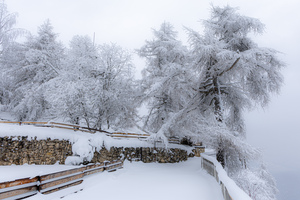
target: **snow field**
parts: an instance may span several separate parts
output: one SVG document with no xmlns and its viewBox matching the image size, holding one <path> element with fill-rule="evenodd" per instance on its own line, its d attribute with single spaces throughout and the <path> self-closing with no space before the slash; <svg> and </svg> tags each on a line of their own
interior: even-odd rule
<svg viewBox="0 0 300 200">
<path fill-rule="evenodd" d="M 46 195 L 38 194 L 32 197 L 28 198 L 28 200 L 57 200 L 62 198 L 65 200 L 84 200 L 82 199 L 93 200 L 103 199 L 110 200 L 124 199 L 137 200 L 164 200 L 168 199 L 177 200 L 181 200 L 185 199 L 192 200 L 223 200 L 223 198 L 219 184 L 211 176 L 201 169 L 201 158 L 193 158 L 185 162 L 173 164 L 146 163 L 138 162 L 131 162 L 125 161 L 124 168 L 111 173 L 105 172 L 96 174 L 86 177 L 81 185 L 76 186 L 54 193 Z"/>
</svg>

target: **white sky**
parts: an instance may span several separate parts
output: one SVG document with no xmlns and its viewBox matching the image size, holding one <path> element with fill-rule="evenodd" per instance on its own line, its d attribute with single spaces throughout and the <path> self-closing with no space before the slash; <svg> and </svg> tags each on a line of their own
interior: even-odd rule
<svg viewBox="0 0 300 200">
<path fill-rule="evenodd" d="M 38 28 L 48 17 L 54 27 L 54 31 L 60 34 L 59 38 L 66 46 L 74 35 L 88 35 L 92 38 L 95 31 L 97 44 L 113 42 L 130 50 L 138 49 L 143 45 L 144 41 L 152 38 L 151 28 L 158 28 L 163 21 L 172 22 L 184 42 L 187 36 L 181 27 L 186 26 L 201 31 L 202 27 L 200 20 L 209 18 L 210 3 L 220 6 L 228 4 L 234 7 L 239 7 L 241 14 L 260 19 L 267 26 L 264 36 L 256 36 L 254 40 L 262 46 L 273 48 L 284 53 L 280 57 L 288 65 L 284 71 L 285 83 L 280 96 L 274 96 L 269 106 L 264 110 L 254 111 L 246 115 L 247 131 L 248 139 L 250 143 L 262 149 L 269 168 L 275 173 L 289 171 L 294 171 L 300 174 L 300 158 L 299 154 L 300 146 L 300 119 L 299 115 L 300 111 L 299 105 L 300 101 L 300 70 L 298 66 L 300 38 L 300 0 L 253 0 L 249 1 L 243 0 L 214 0 L 210 1 L 202 0 L 153 0 L 149 1 L 139 0 L 80 0 L 6 0 L 9 12 L 19 12 L 18 27 L 26 29 L 35 34 Z M 136 66 L 139 70 L 143 67 L 143 63 L 136 59 Z"/>
</svg>

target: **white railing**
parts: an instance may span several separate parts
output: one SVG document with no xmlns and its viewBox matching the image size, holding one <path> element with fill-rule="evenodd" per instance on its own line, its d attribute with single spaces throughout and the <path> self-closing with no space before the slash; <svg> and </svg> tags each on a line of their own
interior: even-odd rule
<svg viewBox="0 0 300 200">
<path fill-rule="evenodd" d="M 218 161 L 213 157 L 207 155 L 201 154 L 202 159 L 201 166 L 207 173 L 214 177 L 219 184 L 220 184 L 224 200 L 251 200 L 251 198 L 241 189 L 237 186 L 233 180 L 228 177 L 226 172 Z"/>
</svg>

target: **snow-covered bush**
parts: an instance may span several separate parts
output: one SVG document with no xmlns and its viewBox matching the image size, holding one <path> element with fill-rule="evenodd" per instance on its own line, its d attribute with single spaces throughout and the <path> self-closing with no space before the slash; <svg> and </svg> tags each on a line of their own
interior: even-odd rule
<svg viewBox="0 0 300 200">
<path fill-rule="evenodd" d="M 237 185 L 241 188 L 254 200 L 277 200 L 276 195 L 278 192 L 274 178 L 273 178 L 263 165 L 261 168 L 257 170 L 243 169 L 233 174 L 233 178 Z"/>
</svg>

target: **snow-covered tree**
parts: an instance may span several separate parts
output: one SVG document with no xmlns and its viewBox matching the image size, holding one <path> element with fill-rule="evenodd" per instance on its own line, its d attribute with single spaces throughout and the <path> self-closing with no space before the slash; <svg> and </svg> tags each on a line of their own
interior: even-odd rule
<svg viewBox="0 0 300 200">
<path fill-rule="evenodd" d="M 282 77 L 279 70 L 285 65 L 276 57 L 277 51 L 267 48 L 261 48 L 250 38 L 249 33 L 262 33 L 264 26 L 259 20 L 238 14 L 237 9 L 227 6 L 223 8 L 219 7 L 212 7 L 211 19 L 204 21 L 205 33 L 202 35 L 188 28 L 189 39 L 193 56 L 193 67 L 198 73 L 198 84 L 197 88 L 199 95 L 200 109 L 205 113 L 213 114 L 220 127 L 225 125 L 237 139 L 244 140 L 245 134 L 242 114 L 243 110 L 258 105 L 264 106 L 268 103 L 271 93 L 278 92 L 282 83 Z M 231 142 L 226 135 L 220 134 L 214 141 L 219 144 L 217 150 L 218 151 L 217 158 L 224 166 L 226 161 L 226 157 L 230 156 L 229 150 L 234 146 L 229 145 Z M 243 156 L 238 159 L 243 159 Z"/>
<path fill-rule="evenodd" d="M 48 104 L 44 98 L 43 90 L 44 84 L 55 77 L 59 74 L 60 64 L 63 54 L 63 46 L 57 41 L 57 34 L 53 33 L 53 28 L 48 19 L 44 24 L 39 27 L 37 36 L 29 36 L 25 44 L 17 44 L 8 49 L 11 55 L 5 54 L 8 57 L 3 58 L 3 63 L 7 70 L 6 76 L 10 77 L 11 89 L 12 93 L 10 101 L 10 105 L 13 109 L 13 111 L 19 120 L 37 120 L 47 109 L 47 104 Z M 31 112 L 33 108 L 35 111 Z"/>
<path fill-rule="evenodd" d="M 130 53 L 119 46 L 115 44 L 103 44 L 105 45 L 100 45 L 99 49 L 100 61 L 99 66 L 103 71 L 101 78 L 102 82 L 101 89 L 102 93 L 98 97 L 98 103 L 102 102 L 98 107 L 103 106 L 105 110 L 99 109 L 97 115 L 97 126 L 99 127 L 106 123 L 108 129 L 112 124 L 115 128 L 118 127 L 127 127 L 133 125 L 133 120 L 136 114 L 136 102 L 134 101 L 136 94 L 136 84 L 133 77 L 133 65 Z M 102 113 L 105 115 L 101 117 Z M 102 120 L 106 120 L 105 122 Z"/>
<path fill-rule="evenodd" d="M 54 88 L 53 90 L 57 89 L 56 93 L 50 92 L 53 94 L 61 94 L 54 97 L 59 99 L 52 102 L 59 104 L 58 108 L 64 108 L 62 109 L 57 109 L 59 115 L 66 117 L 72 123 L 78 124 L 81 119 L 84 119 L 88 127 L 93 116 L 92 106 L 89 101 L 90 89 L 92 84 L 95 84 L 95 80 L 92 79 L 92 72 L 94 68 L 98 66 L 97 60 L 98 56 L 97 48 L 93 44 L 91 40 L 88 36 L 74 36 L 70 42 L 70 47 L 67 51 L 66 56 L 63 62 L 63 68 L 60 75 L 57 78 L 50 82 Z M 55 107 L 57 108 L 57 104 Z"/>
<path fill-rule="evenodd" d="M 72 123 L 78 124 L 83 120 L 88 127 L 101 129 L 105 128 L 116 127 L 120 128 L 132 125 L 136 110 L 133 98 L 134 97 L 133 66 L 131 61 L 130 54 L 116 44 L 95 46 L 89 37 L 85 36 L 75 36 L 71 41 L 60 75 L 48 83 L 50 92 L 49 101 L 53 102 L 52 109 L 59 116 L 63 116 Z"/>
<path fill-rule="evenodd" d="M 15 41 L 16 38 L 26 32 L 21 29 L 15 28 L 17 16 L 17 13 L 9 13 L 6 5 L 4 2 L 0 2 L 0 67 L 1 71 L 0 76 L 0 104 L 7 105 L 9 104 L 12 95 L 12 91 L 11 89 L 12 85 L 11 81 L 11 77 L 8 76 L 8 72 L 11 68 L 5 63 L 10 62 L 14 62 L 19 57 L 15 57 L 15 52 L 19 52 L 18 44 Z"/>
<path fill-rule="evenodd" d="M 241 15 L 237 13 L 237 9 L 227 6 L 222 8 L 218 7 L 212 7 L 212 14 L 209 20 L 204 21 L 205 30 L 203 35 L 188 28 L 190 48 L 189 58 L 184 60 L 184 65 L 192 67 L 185 69 L 191 73 L 192 71 L 193 77 L 188 76 L 183 78 L 184 82 L 190 82 L 184 88 L 190 93 L 187 95 L 181 90 L 176 90 L 177 96 L 184 100 L 182 106 L 177 109 L 173 109 L 166 110 L 167 119 L 158 127 L 156 137 L 165 139 L 164 136 L 169 134 L 171 128 L 181 126 L 185 128 L 184 132 L 189 134 L 194 141 L 201 137 L 207 145 L 213 148 L 217 151 L 217 159 L 230 173 L 238 171 L 244 173 L 243 169 L 247 169 L 248 160 L 259 157 L 259 152 L 248 144 L 245 140 L 245 132 L 243 116 L 243 111 L 258 106 L 265 106 L 269 102 L 271 94 L 278 92 L 283 80 L 280 71 L 284 65 L 277 57 L 278 52 L 272 49 L 259 47 L 249 36 L 250 33 L 263 33 L 264 26 L 259 20 Z M 174 91 L 172 87 L 164 82 L 164 77 L 153 73 L 153 78 L 157 84 L 149 85 L 148 90 L 153 91 L 153 97 L 160 96 L 160 90 L 156 88 Z M 156 59 L 148 59 L 147 67 L 152 66 L 148 63 L 159 63 L 169 56 L 166 50 L 163 54 L 152 51 L 144 51 L 155 58 L 160 54 L 164 58 Z M 271 183 L 263 181 L 267 188 L 265 188 L 270 195 L 275 190 Z M 154 104 L 159 102 L 159 99 L 152 98 Z M 258 177 L 258 183 L 266 178 Z M 162 65 L 155 65 L 159 70 Z M 248 183 L 256 185 L 253 181 Z M 166 74 L 172 74 L 169 70 Z M 147 48 L 151 50 L 156 48 Z M 272 199 L 272 197 L 266 199 Z"/>
<path fill-rule="evenodd" d="M 44 83 L 55 77 L 59 74 L 59 71 L 64 50 L 62 44 L 57 41 L 57 34 L 53 32 L 53 27 L 48 19 L 38 29 L 38 36 L 30 36 L 25 44 L 27 49 L 28 49 L 25 55 L 27 64 L 26 66 L 31 72 L 32 77 L 34 82 L 40 83 Z"/>
<path fill-rule="evenodd" d="M 12 42 L 14 42 L 17 37 L 21 35 L 20 34 L 24 33 L 25 31 L 21 29 L 15 28 L 17 16 L 17 13 L 10 13 L 8 12 L 6 4 L 4 2 L 0 2 L 0 55 L 7 49 Z"/>
<path fill-rule="evenodd" d="M 187 50 L 177 38 L 177 33 L 170 23 L 164 22 L 161 26 L 159 30 L 153 30 L 154 35 L 154 39 L 150 41 L 146 41 L 146 43 L 142 48 L 138 50 L 138 54 L 142 57 L 146 59 L 146 67 L 143 72 L 142 88 L 144 92 L 142 100 L 147 103 L 148 108 L 150 111 L 145 122 L 145 127 L 152 132 L 156 132 L 176 113 L 183 108 L 187 100 L 191 95 L 191 87 L 188 87 L 189 83 L 187 79 L 189 75 L 189 70 L 187 70 Z M 179 127 L 169 127 L 166 133 L 168 136 L 178 135 Z"/>
</svg>

